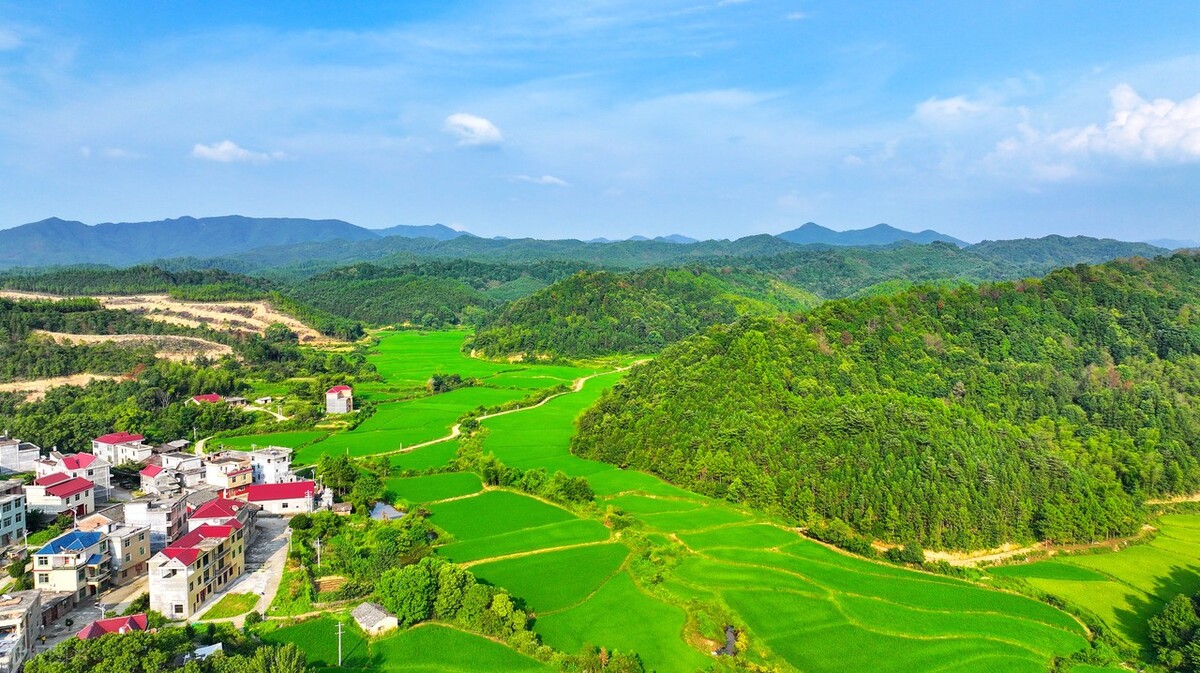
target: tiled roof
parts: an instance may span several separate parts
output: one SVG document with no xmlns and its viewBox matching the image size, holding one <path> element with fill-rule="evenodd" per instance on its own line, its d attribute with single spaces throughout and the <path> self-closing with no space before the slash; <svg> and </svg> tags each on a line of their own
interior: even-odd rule
<svg viewBox="0 0 1200 673">
<path fill-rule="evenodd" d="M 214 393 L 193 396 L 193 400 L 197 402 L 202 402 L 217 403 L 222 401 L 222 397 L 218 394 Z"/>
<path fill-rule="evenodd" d="M 153 478 L 156 477 L 164 471 L 162 467 L 157 465 L 148 465 L 138 472 L 140 475 Z"/>
<path fill-rule="evenodd" d="M 77 453 L 73 454 L 63 455 L 62 462 L 65 467 L 70 470 L 75 470 L 88 467 L 97 460 L 95 455 L 87 453 Z"/>
<path fill-rule="evenodd" d="M 40 486 L 50 486 L 64 482 L 65 482 L 71 479 L 70 475 L 60 472 L 55 472 L 36 479 L 35 479 L 33 483 Z"/>
<path fill-rule="evenodd" d="M 75 530 L 64 534 L 52 540 L 36 553 L 43 555 L 61 553 L 65 551 L 81 551 L 95 545 L 101 540 L 102 534 L 95 531 L 87 532 Z"/>
<path fill-rule="evenodd" d="M 228 538 L 234 530 L 238 530 L 243 527 L 236 520 L 232 520 L 223 525 L 215 525 L 205 524 L 187 533 L 159 552 L 171 559 L 178 560 L 187 565 L 191 565 L 199 555 L 201 551 L 196 546 L 207 539 L 221 539 Z"/>
<path fill-rule="evenodd" d="M 145 438 L 141 435 L 122 432 L 103 435 L 95 439 L 95 441 L 106 444 L 115 444 L 131 442 L 140 442 Z"/>
<path fill-rule="evenodd" d="M 94 488 L 95 484 L 91 481 L 87 479 L 79 477 L 47 487 L 45 493 L 60 498 L 66 498 L 76 494 L 81 493 L 89 489 Z"/>
<path fill-rule="evenodd" d="M 237 513 L 247 505 L 242 501 L 219 498 L 210 501 L 199 506 L 191 513 L 190 518 L 197 518 L 201 519 L 212 518 L 231 518 L 236 517 Z"/>
<path fill-rule="evenodd" d="M 352 387 L 345 385 L 338 385 L 331 388 L 327 390 L 327 394 L 333 394 L 343 392 L 352 392 Z"/>
<path fill-rule="evenodd" d="M 141 613 L 136 615 L 117 617 L 94 621 L 78 632 L 78 639 L 87 640 L 109 634 L 121 634 L 133 631 L 145 631 L 147 627 L 147 614 Z"/>
<path fill-rule="evenodd" d="M 315 482 L 311 481 L 276 484 L 255 484 L 247 486 L 245 491 L 250 502 L 297 499 L 312 496 L 316 490 Z"/>
</svg>

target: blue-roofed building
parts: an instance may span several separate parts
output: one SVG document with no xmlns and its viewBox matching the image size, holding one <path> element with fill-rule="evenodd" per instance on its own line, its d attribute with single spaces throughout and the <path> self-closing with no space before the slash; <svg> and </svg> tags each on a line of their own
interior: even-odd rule
<svg viewBox="0 0 1200 673">
<path fill-rule="evenodd" d="M 74 601 L 98 594 L 109 582 L 111 574 L 111 554 L 102 531 L 72 530 L 50 541 L 32 556 L 35 588 L 55 592 L 68 592 L 74 594 Z"/>
</svg>

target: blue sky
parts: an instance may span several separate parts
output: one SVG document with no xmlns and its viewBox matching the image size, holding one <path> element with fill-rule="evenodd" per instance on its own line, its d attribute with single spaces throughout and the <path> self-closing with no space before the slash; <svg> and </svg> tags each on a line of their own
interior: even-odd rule
<svg viewBox="0 0 1200 673">
<path fill-rule="evenodd" d="M 1141 239 L 1200 237 L 1200 4 L 1193 2 L 774 2 L 767 0 L 660 2 L 604 0 L 556 3 L 462 2 L 345 3 L 287 2 L 0 2 L 0 228 L 53 216 L 92 222 L 229 214 L 339 218 L 370 227 L 441 222 L 483 235 L 591 238 L 679 232 L 702 238 L 776 233 L 811 220 L 839 230 L 887 222 L 905 229 L 932 228 L 969 240 L 1061 233 Z"/>
</svg>

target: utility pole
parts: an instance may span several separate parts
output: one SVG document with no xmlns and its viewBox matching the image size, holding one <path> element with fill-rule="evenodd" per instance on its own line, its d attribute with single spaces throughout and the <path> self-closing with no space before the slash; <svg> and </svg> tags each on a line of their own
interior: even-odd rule
<svg viewBox="0 0 1200 673">
<path fill-rule="evenodd" d="M 337 625 L 338 629 L 337 631 L 338 641 L 338 667 L 342 667 L 342 646 L 343 624 L 340 620 Z"/>
</svg>

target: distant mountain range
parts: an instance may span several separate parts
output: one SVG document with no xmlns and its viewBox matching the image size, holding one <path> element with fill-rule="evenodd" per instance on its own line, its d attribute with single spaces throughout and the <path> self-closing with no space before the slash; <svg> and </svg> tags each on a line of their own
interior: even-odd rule
<svg viewBox="0 0 1200 673">
<path fill-rule="evenodd" d="M 778 238 L 800 245 L 820 244 L 824 245 L 857 247 L 862 246 L 890 245 L 906 241 L 919 244 L 926 244 L 934 242 L 946 242 L 965 248 L 968 243 L 955 238 L 929 229 L 918 232 L 911 232 L 899 229 L 883 223 L 865 229 L 841 231 L 837 231 L 809 222 L 796 229 L 777 234 Z"/>
<path fill-rule="evenodd" d="M 1168 239 L 1157 239 L 1144 242 L 1148 244 L 1169 250 L 1186 249 L 1200 248 L 1200 241 L 1190 240 Z"/>
<path fill-rule="evenodd" d="M 367 241 L 394 236 L 411 238 L 422 237 L 444 241 L 469 234 L 442 225 L 414 226 L 402 225 L 376 231 L 339 220 L 316 220 L 296 218 L 255 218 L 232 215 L 228 216 L 200 218 L 187 217 L 147 222 L 104 223 L 95 225 L 52 218 L 0 231 L 0 267 L 87 264 L 129 265 L 158 259 L 178 257 L 216 257 L 239 253 L 265 247 L 334 241 Z"/>
<path fill-rule="evenodd" d="M 988 241 L 973 245 L 935 231 L 910 232 L 883 224 L 864 229 L 839 232 L 811 223 L 776 236 L 761 234 L 734 240 L 698 240 L 679 234 L 654 237 L 635 236 L 623 241 L 483 238 L 439 224 L 368 229 L 340 220 L 316 220 L 296 218 L 254 218 L 235 215 L 203 218 L 184 217 L 150 222 L 87 224 L 53 218 L 0 231 L 0 268 L 100 264 L 117 267 L 153 262 L 173 269 L 218 268 L 241 273 L 283 267 L 317 270 L 345 263 L 376 260 L 380 263 L 401 264 L 426 259 L 468 259 L 502 262 L 532 262 L 542 260 L 583 260 L 616 268 L 638 268 L 657 265 L 769 256 L 797 251 L 842 248 L 902 248 L 906 246 L 936 244 L 976 254 L 1039 274 L 1057 265 L 1092 263 L 1134 255 L 1152 257 L 1173 248 L 1188 247 L 1188 241 L 1162 241 L 1163 246 L 1084 237 Z"/>
</svg>

